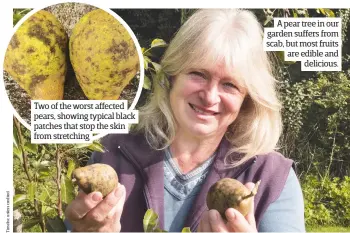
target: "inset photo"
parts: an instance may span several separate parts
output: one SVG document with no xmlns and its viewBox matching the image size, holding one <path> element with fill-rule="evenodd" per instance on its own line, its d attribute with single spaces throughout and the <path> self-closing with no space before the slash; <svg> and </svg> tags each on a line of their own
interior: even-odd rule
<svg viewBox="0 0 350 233">
<path fill-rule="evenodd" d="M 100 9 L 90 5 L 79 3 L 62 3 L 47 7 L 32 14 L 33 10 L 22 11 L 14 9 L 14 14 L 24 12 L 31 15 L 24 20 L 19 21 L 15 26 L 17 28 L 8 45 L 4 61 L 4 77 L 5 87 L 10 101 L 20 117 L 30 124 L 30 100 L 128 100 L 128 106 L 132 105 L 140 85 L 141 76 L 140 65 L 142 54 L 138 41 L 126 22 L 112 11 Z"/>
</svg>

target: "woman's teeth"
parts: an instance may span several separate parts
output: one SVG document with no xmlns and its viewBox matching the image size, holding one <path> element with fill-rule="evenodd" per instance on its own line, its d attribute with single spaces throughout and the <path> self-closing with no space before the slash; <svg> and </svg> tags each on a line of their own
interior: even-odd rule
<svg viewBox="0 0 350 233">
<path fill-rule="evenodd" d="M 193 105 L 190 105 L 195 112 L 205 115 L 214 115 L 217 113 L 214 113 L 210 111 L 211 112 L 207 111 L 204 111 L 200 109 L 199 109 Z"/>
<path fill-rule="evenodd" d="M 205 114 L 205 112 L 193 106 L 193 109 L 197 112 L 201 114 Z"/>
</svg>

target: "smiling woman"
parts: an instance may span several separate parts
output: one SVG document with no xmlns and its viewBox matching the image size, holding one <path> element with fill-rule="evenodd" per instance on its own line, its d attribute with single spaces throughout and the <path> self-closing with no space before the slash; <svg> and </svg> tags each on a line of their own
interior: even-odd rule
<svg viewBox="0 0 350 233">
<path fill-rule="evenodd" d="M 270 63 L 262 43 L 263 35 L 261 26 L 251 12 L 242 10 L 228 9 L 207 9 L 196 11 L 180 29 L 169 45 L 161 61 L 161 69 L 154 83 L 153 93 L 145 106 L 139 110 L 140 122 L 129 135 L 110 135 L 104 138 L 105 153 L 95 153 L 90 161 L 94 163 L 105 163 L 111 165 L 117 172 L 121 185 L 103 199 L 101 194 L 97 192 L 86 195 L 82 193 L 67 207 L 66 215 L 76 231 L 143 231 L 142 219 L 147 209 L 153 209 L 159 216 L 159 228 L 178 233 L 184 227 L 190 227 L 191 231 L 217 232 L 294 231 L 305 231 L 304 225 L 303 202 L 300 185 L 293 169 L 293 162 L 274 151 L 281 132 L 281 106 L 276 93 L 275 80 L 271 73 Z M 225 177 L 238 179 L 251 190 L 253 184 L 261 180 L 259 190 L 255 196 L 249 213 L 244 216 L 234 208 L 228 208 L 223 219 L 217 210 L 209 210 L 206 204 L 206 197 L 211 185 Z"/>
<path fill-rule="evenodd" d="M 216 106 L 235 107 L 236 115 L 223 129 L 226 133 L 226 138 L 235 146 L 229 151 L 242 153 L 246 155 L 238 161 L 236 159 L 236 165 L 240 164 L 259 153 L 268 153 L 275 148 L 282 129 L 280 110 L 281 106 L 275 90 L 275 79 L 272 75 L 269 59 L 262 46 L 263 34 L 261 26 L 253 14 L 247 11 L 231 10 L 226 9 L 218 11 L 208 10 L 200 11 L 184 24 L 170 44 L 161 62 L 162 71 L 158 76 L 158 82 L 155 82 L 154 93 L 148 105 L 141 109 L 141 116 L 144 120 L 138 125 L 139 129 L 145 129 L 147 139 L 153 147 L 158 149 L 169 146 L 177 133 L 175 128 L 181 126 L 175 122 L 179 114 L 172 114 L 175 109 L 170 100 L 172 94 L 176 89 L 176 77 L 182 77 L 187 73 L 210 81 L 207 86 L 201 87 L 205 92 L 198 92 L 199 95 L 213 94 L 211 85 L 216 85 L 215 81 L 221 84 L 217 97 L 223 101 Z M 242 110 L 236 98 L 240 95 L 229 94 L 228 88 L 222 89 L 223 83 L 225 87 L 234 85 L 241 94 L 248 93 L 243 99 Z M 230 101 L 235 102 L 227 106 Z M 221 141 L 222 136 L 216 138 Z"/>
<path fill-rule="evenodd" d="M 196 138 L 200 140 L 204 137 L 213 137 L 221 140 L 227 130 L 228 126 L 237 118 L 239 111 L 244 99 L 246 91 L 242 88 L 242 92 L 239 91 L 235 85 L 235 79 L 228 74 L 222 66 L 218 65 L 213 65 L 202 72 L 188 72 L 179 74 L 173 81 L 173 86 L 170 92 L 170 106 L 174 114 L 177 125 L 176 134 L 186 137 Z"/>
</svg>

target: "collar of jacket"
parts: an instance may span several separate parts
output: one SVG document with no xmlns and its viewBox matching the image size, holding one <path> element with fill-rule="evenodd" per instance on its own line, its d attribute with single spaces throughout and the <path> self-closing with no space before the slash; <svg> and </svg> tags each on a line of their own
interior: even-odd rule
<svg viewBox="0 0 350 233">
<path fill-rule="evenodd" d="M 145 184 L 145 195 L 148 208 L 152 208 L 159 216 L 159 225 L 163 230 L 164 224 L 164 176 L 163 163 L 164 155 L 162 150 L 155 150 L 150 147 L 145 139 L 144 135 L 138 134 L 130 134 L 121 140 L 119 148 L 128 158 L 140 172 L 140 174 Z M 227 177 L 233 178 L 237 177 L 251 166 L 256 160 L 256 156 L 250 159 L 242 165 L 232 168 L 225 165 L 225 156 L 230 148 L 230 143 L 224 138 L 219 145 L 215 159 L 206 179 L 202 185 L 201 190 L 196 199 L 186 219 L 185 226 L 195 230 L 200 220 L 202 213 L 207 210 L 206 201 L 206 196 L 210 187 L 217 181 L 222 178 Z M 239 154 L 232 154 L 231 157 L 239 157 Z M 137 146 L 135 146 L 135 142 L 137 142 Z"/>
</svg>

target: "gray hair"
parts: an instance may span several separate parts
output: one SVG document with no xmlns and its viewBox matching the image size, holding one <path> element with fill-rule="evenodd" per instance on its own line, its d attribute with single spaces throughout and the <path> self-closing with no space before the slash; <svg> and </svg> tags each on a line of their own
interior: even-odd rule
<svg viewBox="0 0 350 233">
<path fill-rule="evenodd" d="M 169 77 L 174 77 L 189 69 L 208 64 L 215 64 L 219 61 L 224 61 L 225 67 L 237 80 L 240 85 L 246 89 L 248 94 L 244 101 L 237 119 L 228 127 L 225 137 L 231 142 L 232 147 L 228 153 L 236 152 L 246 155 L 233 165 L 239 165 L 254 155 L 267 153 L 275 149 L 282 130 L 281 111 L 281 105 L 277 97 L 275 83 L 276 81 L 272 74 L 270 62 L 267 54 L 263 49 L 263 32 L 260 24 L 253 13 L 245 10 L 231 9 L 203 9 L 195 12 L 179 30 L 167 49 L 161 61 L 162 70 L 154 81 L 154 90 L 147 104 L 140 109 L 140 121 L 135 130 L 143 130 L 150 145 L 156 149 L 163 149 L 171 144 L 175 136 L 176 122 L 170 107 L 169 96 L 171 86 L 169 82 Z"/>
</svg>

